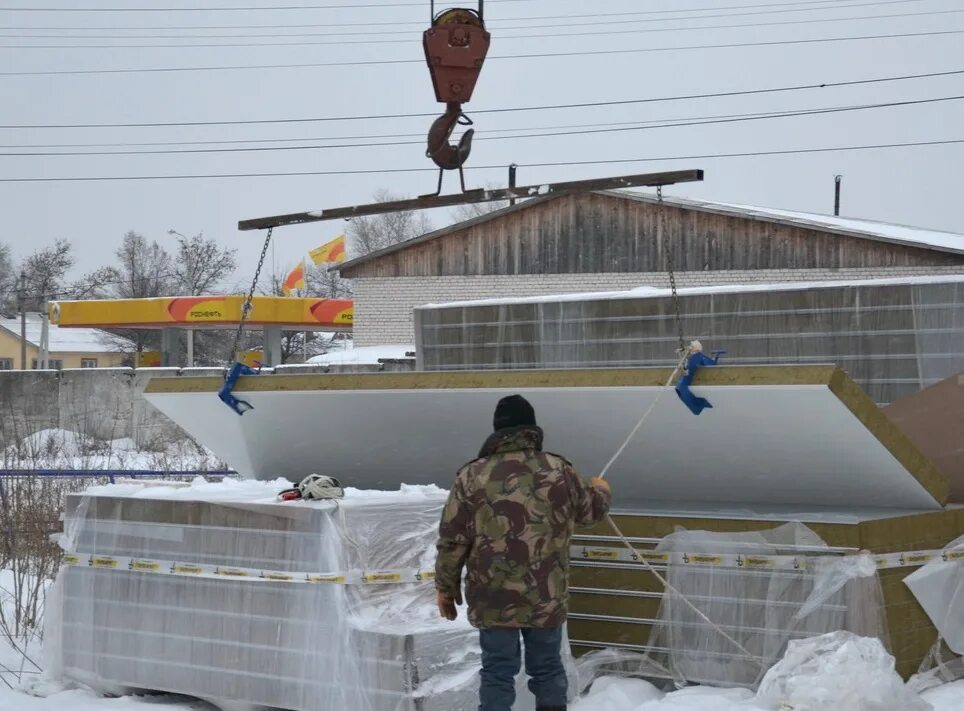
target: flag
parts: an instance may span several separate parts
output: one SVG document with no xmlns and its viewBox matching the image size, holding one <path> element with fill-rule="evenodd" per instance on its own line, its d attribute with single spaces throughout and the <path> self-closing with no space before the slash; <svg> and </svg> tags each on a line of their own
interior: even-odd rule
<svg viewBox="0 0 964 711">
<path fill-rule="evenodd" d="M 283 291 L 286 296 L 297 290 L 305 288 L 305 265 L 303 259 L 287 276 L 283 285 Z"/>
<path fill-rule="evenodd" d="M 317 248 L 310 251 L 309 254 L 315 265 L 340 262 L 344 261 L 346 256 L 345 235 L 340 235 L 333 240 L 324 244 Z"/>
</svg>

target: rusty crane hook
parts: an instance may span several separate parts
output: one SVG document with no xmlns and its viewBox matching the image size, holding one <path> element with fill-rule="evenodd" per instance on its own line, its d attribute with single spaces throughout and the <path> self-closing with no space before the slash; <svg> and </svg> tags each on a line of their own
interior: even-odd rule
<svg viewBox="0 0 964 711">
<path fill-rule="evenodd" d="M 445 113 L 433 122 L 428 134 L 428 144 L 426 155 L 433 160 L 438 167 L 444 170 L 453 170 L 461 168 L 469 157 L 474 133 L 474 129 L 469 129 L 464 132 L 456 146 L 450 142 L 451 136 L 457 125 L 470 126 L 473 122 L 463 113 L 459 102 L 448 102 Z"/>
<path fill-rule="evenodd" d="M 488 51 L 491 38 L 484 25 L 481 1 L 478 10 L 452 8 L 434 15 L 434 1 L 432 7 L 433 17 L 431 27 L 423 33 L 423 45 L 437 100 L 446 105 L 445 113 L 434 121 L 428 134 L 426 155 L 440 168 L 439 187 L 441 191 L 441 175 L 447 170 L 459 170 L 461 177 L 462 168 L 470 154 L 474 131 L 470 127 L 461 137 L 457 145 L 450 142 L 456 126 L 470 126 L 473 122 L 462 112 L 462 106 L 470 100 Z"/>
</svg>

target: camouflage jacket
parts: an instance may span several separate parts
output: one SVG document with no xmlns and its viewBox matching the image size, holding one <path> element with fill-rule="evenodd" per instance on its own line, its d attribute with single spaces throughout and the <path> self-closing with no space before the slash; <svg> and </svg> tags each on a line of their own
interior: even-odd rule
<svg viewBox="0 0 964 711">
<path fill-rule="evenodd" d="M 545 628 L 561 626 L 566 620 L 568 605 L 569 546 L 574 526 L 591 524 L 602 519 L 609 510 L 610 494 L 582 479 L 565 458 L 542 451 L 543 432 L 538 426 L 503 429 L 490 436 L 480 452 L 480 457 L 464 466 L 458 473 L 442 515 L 437 546 L 436 585 L 439 591 L 453 598 L 461 583 L 462 568 L 466 567 L 466 596 L 471 624 L 480 628 L 502 627 Z"/>
</svg>

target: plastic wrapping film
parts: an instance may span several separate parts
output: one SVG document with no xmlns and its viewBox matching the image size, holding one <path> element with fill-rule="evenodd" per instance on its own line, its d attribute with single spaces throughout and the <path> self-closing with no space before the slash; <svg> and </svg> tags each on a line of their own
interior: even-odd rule
<svg viewBox="0 0 964 711">
<path fill-rule="evenodd" d="M 964 535 L 944 547 L 945 555 L 929 563 L 906 577 L 905 582 L 934 624 L 938 632 L 937 640 L 915 676 L 910 681 L 911 686 L 919 691 L 944 683 L 964 678 L 964 605 L 964 558 L 945 554 L 964 552 Z"/>
<path fill-rule="evenodd" d="M 782 657 L 789 641 L 841 630 L 879 639 L 889 649 L 883 595 L 872 556 L 865 554 L 848 556 L 829 555 L 810 569 L 752 569 L 752 559 L 741 567 L 691 565 L 669 562 L 665 576 L 674 590 L 666 589 L 645 655 L 622 654 L 599 657 L 598 665 L 624 673 L 674 679 L 679 686 L 688 683 L 756 687 L 767 670 Z M 808 555 L 817 555 L 826 544 L 806 526 L 796 523 L 761 532 L 717 533 L 679 529 L 656 545 L 656 551 L 708 554 L 776 555 L 787 549 L 808 549 Z M 699 609 L 713 624 L 706 622 L 683 598 Z M 580 660 L 585 669 L 590 660 Z"/>
<path fill-rule="evenodd" d="M 785 656 L 768 671 L 761 683 L 757 698 L 770 708 L 831 711 L 932 711 L 932 707 L 913 690 L 908 688 L 895 670 L 895 659 L 883 647 L 878 639 L 861 637 L 842 630 L 806 639 L 789 641 Z"/>
<path fill-rule="evenodd" d="M 48 598 L 45 655 L 51 672 L 109 692 L 132 688 L 187 694 L 224 706 L 266 706 L 302 711 L 346 708 L 355 711 L 457 711 L 477 708 L 478 636 L 462 616 L 454 625 L 438 617 L 432 583 L 344 584 L 300 584 L 272 580 L 214 579 L 80 565 L 63 568 Z M 85 554 L 288 571 L 348 572 L 433 569 L 438 520 L 447 493 L 434 487 L 404 487 L 401 492 L 381 493 L 350 490 L 341 502 L 274 502 L 265 494 L 285 488 L 288 483 L 230 482 L 217 485 L 196 485 L 183 490 L 148 487 L 99 487 L 69 500 L 62 545 L 82 560 Z M 529 700 L 520 694 L 520 709 Z"/>
</svg>

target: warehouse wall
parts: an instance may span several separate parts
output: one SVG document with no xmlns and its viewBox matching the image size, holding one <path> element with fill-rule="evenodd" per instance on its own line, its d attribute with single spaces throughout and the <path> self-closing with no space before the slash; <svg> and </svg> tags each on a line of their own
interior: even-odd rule
<svg viewBox="0 0 964 711">
<path fill-rule="evenodd" d="M 619 291 L 647 285 L 668 288 L 668 278 L 666 272 L 622 273 L 448 276 L 432 277 L 386 277 L 356 278 L 353 282 L 355 304 L 354 341 L 357 346 L 392 344 L 414 344 L 413 308 L 427 304 L 478 299 L 537 296 L 586 292 Z M 825 269 L 713 271 L 684 272 L 677 275 L 679 287 L 709 286 L 728 284 L 772 283 L 954 274 L 964 274 L 964 265 L 947 266 L 850 268 L 835 270 Z"/>
</svg>

